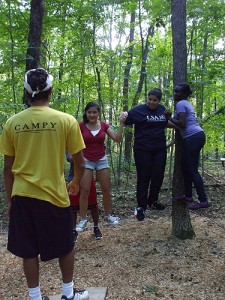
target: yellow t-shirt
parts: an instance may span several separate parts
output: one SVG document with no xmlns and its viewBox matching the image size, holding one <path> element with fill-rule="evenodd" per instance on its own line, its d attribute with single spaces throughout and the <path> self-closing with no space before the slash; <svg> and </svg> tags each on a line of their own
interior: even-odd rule
<svg viewBox="0 0 225 300">
<path fill-rule="evenodd" d="M 74 117 L 68 114 L 43 106 L 33 106 L 15 115 L 8 119 L 4 127 L 0 140 L 0 152 L 4 155 L 15 156 L 12 172 L 14 173 L 14 181 L 12 195 L 30 197 L 48 201 L 57 206 L 62 207 L 68 207 L 70 204 L 66 188 L 64 173 L 65 150 L 74 155 L 86 147 L 85 146 L 78 123 Z"/>
</svg>

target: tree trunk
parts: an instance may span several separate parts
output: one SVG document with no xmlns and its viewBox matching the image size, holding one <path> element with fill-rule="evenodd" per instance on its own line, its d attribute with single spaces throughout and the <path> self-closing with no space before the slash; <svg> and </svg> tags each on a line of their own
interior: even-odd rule
<svg viewBox="0 0 225 300">
<path fill-rule="evenodd" d="M 195 234 L 191 224 L 191 221 L 187 204 L 184 200 L 173 201 L 172 208 L 172 234 L 178 238 L 183 239 L 189 239 L 194 238 Z M 182 146 L 180 133 L 176 131 L 175 138 L 175 149 L 174 170 L 172 187 L 172 191 L 173 199 L 176 195 L 180 195 L 184 193 L 184 186 L 182 173 L 181 168 L 181 162 L 180 164 L 181 158 Z"/>
<path fill-rule="evenodd" d="M 138 104 L 138 100 L 139 100 L 142 89 L 146 76 L 146 69 L 147 59 L 149 51 L 149 46 L 150 44 L 149 39 L 150 35 L 152 38 L 154 34 L 154 26 L 152 25 L 150 25 L 148 29 L 148 33 L 146 39 L 145 46 L 143 46 L 142 51 L 142 62 L 141 66 L 139 82 L 138 83 L 138 87 L 135 95 L 133 101 L 132 105 L 133 107 Z M 142 44 L 144 44 L 143 41 Z M 145 100 L 147 101 L 146 98 Z M 141 34 L 142 36 L 142 33 Z"/>
<path fill-rule="evenodd" d="M 29 30 L 28 41 L 28 45 L 26 59 L 26 71 L 39 67 L 40 59 L 40 50 L 41 42 L 42 28 L 42 24 L 44 12 L 44 0 L 32 0 L 31 2 L 30 21 Z M 28 104 L 25 99 L 25 94 L 22 101 L 29 106 L 29 102 Z"/>
<path fill-rule="evenodd" d="M 186 36 L 186 0 L 172 0 L 172 5 L 171 9 L 172 17 L 172 26 L 173 48 L 173 66 L 174 86 L 181 82 L 186 81 L 187 67 L 187 59 Z M 172 210 L 172 234 L 177 237 L 181 239 L 188 239 L 193 238 L 195 234 L 193 229 L 191 223 L 188 207 L 184 200 L 180 200 L 178 201 L 173 201 Z M 174 172 L 173 177 L 172 192 L 173 198 L 178 195 L 184 194 L 184 187 L 183 178 L 181 170 L 181 155 L 182 149 L 181 138 L 179 132 L 176 132 L 175 137 L 175 153 Z"/>
<path fill-rule="evenodd" d="M 9 25 L 9 31 L 11 43 L 11 71 L 12 89 L 13 98 L 14 108 L 14 112 L 17 113 L 16 96 L 15 79 L 15 55 L 14 53 L 15 49 L 15 44 L 13 36 L 13 28 L 12 21 L 13 15 L 11 9 L 11 5 L 9 1 L 8 6 Z"/>
<path fill-rule="evenodd" d="M 26 61 L 26 70 L 30 70 L 31 69 L 39 67 L 40 57 L 41 36 L 42 34 L 42 24 L 44 12 L 44 0 L 31 0 L 30 24 L 29 28 L 28 45 Z"/>
<path fill-rule="evenodd" d="M 123 102 L 124 100 L 123 106 L 123 110 L 126 111 L 129 109 L 128 104 L 129 81 L 131 66 L 132 66 L 133 54 L 134 44 L 133 46 L 134 39 L 135 25 L 134 27 L 135 19 L 135 12 L 131 12 L 130 26 L 129 43 L 127 64 L 124 71 L 123 93 Z M 132 139 L 133 135 L 131 127 L 129 131 L 126 131 L 125 136 L 125 148 L 124 150 L 125 160 L 129 166 L 131 159 Z"/>
</svg>

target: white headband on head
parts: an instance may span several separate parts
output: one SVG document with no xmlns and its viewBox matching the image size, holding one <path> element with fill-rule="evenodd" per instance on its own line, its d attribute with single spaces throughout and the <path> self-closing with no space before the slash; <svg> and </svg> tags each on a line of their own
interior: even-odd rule
<svg viewBox="0 0 225 300">
<path fill-rule="evenodd" d="M 46 80 L 46 86 L 43 90 L 39 90 L 38 88 L 38 86 L 34 92 L 31 87 L 27 81 L 27 75 L 29 72 L 36 71 L 36 69 L 32 69 L 28 71 L 25 75 L 24 87 L 30 95 L 31 93 L 33 98 L 36 94 L 37 94 L 41 92 L 49 90 L 52 86 L 53 76 L 49 74 L 48 75 L 47 79 Z"/>
</svg>

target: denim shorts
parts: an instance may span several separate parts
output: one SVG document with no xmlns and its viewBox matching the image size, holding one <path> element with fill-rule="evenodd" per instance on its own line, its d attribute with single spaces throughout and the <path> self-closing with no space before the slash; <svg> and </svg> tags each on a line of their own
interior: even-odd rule
<svg viewBox="0 0 225 300">
<path fill-rule="evenodd" d="M 106 154 L 104 157 L 97 161 L 96 162 L 85 159 L 85 167 L 86 169 L 97 170 L 97 171 L 102 169 L 109 168 L 107 157 Z"/>
</svg>

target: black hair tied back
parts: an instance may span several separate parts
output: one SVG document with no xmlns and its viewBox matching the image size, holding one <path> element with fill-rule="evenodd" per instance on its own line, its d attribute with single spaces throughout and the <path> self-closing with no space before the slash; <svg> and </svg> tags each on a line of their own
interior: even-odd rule
<svg viewBox="0 0 225 300">
<path fill-rule="evenodd" d="M 155 95 L 160 101 L 162 97 L 162 94 L 161 89 L 157 88 L 153 88 L 153 89 L 149 91 L 148 96 L 153 95 Z"/>
</svg>

